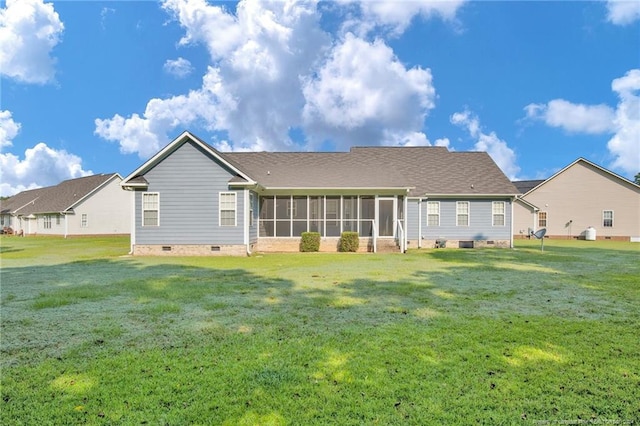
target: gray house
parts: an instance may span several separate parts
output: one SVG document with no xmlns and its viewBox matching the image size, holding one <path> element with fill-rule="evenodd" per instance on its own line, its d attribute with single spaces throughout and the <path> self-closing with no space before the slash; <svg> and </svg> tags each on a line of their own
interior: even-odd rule
<svg viewBox="0 0 640 426">
<path fill-rule="evenodd" d="M 242 255 L 256 251 L 298 251 L 301 233 L 308 231 L 319 232 L 322 236 L 320 251 L 336 251 L 341 233 L 347 231 L 359 232 L 361 251 L 393 250 L 402 252 L 408 248 L 434 247 L 439 240 L 447 240 L 446 247 L 512 246 L 512 209 L 517 190 L 485 152 L 451 152 L 443 147 L 356 147 L 347 152 L 253 152 L 221 153 L 188 132 L 184 132 L 122 181 L 122 187 L 132 192 L 134 211 L 131 238 L 131 251 L 135 254 L 209 255 L 216 254 Z"/>
<path fill-rule="evenodd" d="M 24 191 L 0 202 L 0 223 L 3 229 L 11 230 L 14 234 L 31 235 L 55 235 L 62 236 L 99 235 L 126 235 L 130 233 L 132 207 L 130 206 L 131 198 L 120 186 L 123 177 L 116 173 L 95 175 L 62 181 L 57 185 Z"/>
</svg>

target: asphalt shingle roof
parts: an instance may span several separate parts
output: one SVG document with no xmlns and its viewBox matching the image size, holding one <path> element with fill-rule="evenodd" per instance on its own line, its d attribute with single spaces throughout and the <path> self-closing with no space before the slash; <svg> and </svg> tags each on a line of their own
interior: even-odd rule
<svg viewBox="0 0 640 426">
<path fill-rule="evenodd" d="M 387 188 L 410 189 L 409 196 L 440 195 L 513 195 L 519 193 L 517 189 L 502 172 L 488 154 L 483 152 L 450 152 L 446 147 L 355 147 L 349 152 L 250 152 L 219 153 L 223 157 L 265 188 L 369 188 L 374 189 Z"/>
<path fill-rule="evenodd" d="M 514 181 L 512 182 L 521 194 L 524 194 L 528 192 L 542 183 L 546 181 L 544 180 L 524 180 L 522 181 Z"/>
</svg>

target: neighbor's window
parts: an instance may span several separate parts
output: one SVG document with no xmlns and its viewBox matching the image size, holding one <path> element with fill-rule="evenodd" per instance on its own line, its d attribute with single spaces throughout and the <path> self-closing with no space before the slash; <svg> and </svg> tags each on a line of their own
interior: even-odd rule
<svg viewBox="0 0 640 426">
<path fill-rule="evenodd" d="M 541 228 L 547 227 L 547 221 L 548 217 L 547 212 L 541 211 L 539 212 L 538 213 L 538 227 Z"/>
<path fill-rule="evenodd" d="M 603 213 L 603 227 L 613 227 L 613 224 L 614 214 L 613 210 L 604 210 Z"/>
<path fill-rule="evenodd" d="M 159 226 L 159 193 L 152 193 L 142 193 L 142 226 Z"/>
<path fill-rule="evenodd" d="M 492 206 L 493 226 L 505 226 L 505 201 L 493 201 Z"/>
<path fill-rule="evenodd" d="M 457 226 L 469 226 L 469 213 L 470 207 L 468 201 L 458 201 L 456 204 Z"/>
<path fill-rule="evenodd" d="M 88 215 L 86 214 L 82 214 L 81 217 L 81 227 L 84 228 L 88 227 Z"/>
<path fill-rule="evenodd" d="M 51 229 L 52 225 L 52 219 L 50 215 L 46 215 L 43 217 L 43 221 L 44 229 Z"/>
<path fill-rule="evenodd" d="M 56 225 L 60 225 L 61 221 L 61 216 L 62 215 L 58 214 L 56 216 Z"/>
<path fill-rule="evenodd" d="M 440 226 L 440 201 L 427 201 L 427 226 Z"/>
<path fill-rule="evenodd" d="M 236 193 L 234 192 L 220 192 L 220 201 L 219 205 L 220 215 L 220 226 L 236 226 L 236 210 L 237 206 Z"/>
</svg>

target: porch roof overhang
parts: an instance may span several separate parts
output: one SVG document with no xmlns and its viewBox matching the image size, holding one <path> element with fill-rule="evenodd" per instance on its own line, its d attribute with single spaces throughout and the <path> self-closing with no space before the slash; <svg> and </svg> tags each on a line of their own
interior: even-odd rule
<svg viewBox="0 0 640 426">
<path fill-rule="evenodd" d="M 257 188 L 260 195 L 388 195 L 407 195 L 414 187 L 263 187 L 261 186 Z"/>
</svg>

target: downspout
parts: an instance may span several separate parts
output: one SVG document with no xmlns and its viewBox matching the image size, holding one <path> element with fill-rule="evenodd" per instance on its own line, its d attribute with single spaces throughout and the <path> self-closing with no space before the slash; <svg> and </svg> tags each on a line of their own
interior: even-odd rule
<svg viewBox="0 0 640 426">
<path fill-rule="evenodd" d="M 244 230 L 244 241 L 246 246 L 246 250 L 247 256 L 251 256 L 252 252 L 250 246 L 250 235 L 249 229 L 251 221 L 250 215 L 251 215 L 250 196 L 249 191 L 246 187 L 244 190 L 244 222 L 243 226 Z"/>
<path fill-rule="evenodd" d="M 131 192 L 131 222 L 130 227 L 131 225 L 130 234 L 130 250 L 129 255 L 133 255 L 134 251 L 136 236 L 136 191 L 129 188 L 124 188 Z"/>
<path fill-rule="evenodd" d="M 422 248 L 422 198 L 418 198 L 418 249 Z"/>
<path fill-rule="evenodd" d="M 68 235 L 68 214 L 65 213 L 64 216 L 64 229 L 65 227 L 64 234 L 64 238 L 66 239 Z"/>
<path fill-rule="evenodd" d="M 407 224 L 408 208 L 408 200 L 409 190 L 407 190 L 407 193 L 403 201 L 403 211 L 404 233 L 404 251 L 406 254 L 408 243 L 408 228 Z"/>
<path fill-rule="evenodd" d="M 511 226 L 510 239 L 510 248 L 514 249 L 514 209 L 515 197 L 512 197 L 511 202 L 511 213 L 510 222 Z"/>
</svg>

